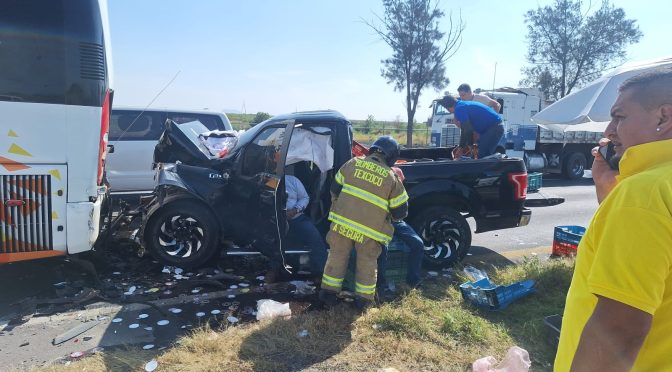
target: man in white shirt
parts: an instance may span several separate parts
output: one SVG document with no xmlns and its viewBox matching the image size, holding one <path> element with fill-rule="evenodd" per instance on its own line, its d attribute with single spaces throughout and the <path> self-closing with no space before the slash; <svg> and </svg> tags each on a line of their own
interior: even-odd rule
<svg viewBox="0 0 672 372">
<path fill-rule="evenodd" d="M 324 239 L 310 218 L 303 213 L 308 205 L 310 198 L 305 188 L 299 179 L 293 175 L 285 174 L 285 187 L 287 195 L 286 209 L 287 219 L 289 226 L 289 230 L 287 236 L 288 241 L 301 244 L 300 249 L 305 249 L 310 251 L 310 263 L 311 275 L 316 278 L 321 278 L 326 260 L 327 256 L 327 249 Z"/>
<path fill-rule="evenodd" d="M 479 102 L 483 104 L 492 108 L 496 113 L 500 113 L 501 107 L 500 103 L 494 100 L 487 96 L 473 93 L 469 84 L 463 83 L 458 88 L 458 94 L 461 100 L 468 101 L 474 101 Z"/>
</svg>

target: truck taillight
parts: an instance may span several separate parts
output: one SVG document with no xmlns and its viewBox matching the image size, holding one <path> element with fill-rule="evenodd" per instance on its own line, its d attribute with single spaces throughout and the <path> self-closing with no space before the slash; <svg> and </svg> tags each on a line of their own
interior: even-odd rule
<svg viewBox="0 0 672 372">
<path fill-rule="evenodd" d="M 508 179 L 514 190 L 514 200 L 525 200 L 527 195 L 528 181 L 528 176 L 527 172 L 517 172 L 508 174 Z"/>
<path fill-rule="evenodd" d="M 102 109 L 101 127 L 100 131 L 99 148 L 98 168 L 97 175 L 97 185 L 102 185 L 106 157 L 107 151 L 108 137 L 109 127 L 111 99 L 109 89 L 106 93 Z"/>
</svg>

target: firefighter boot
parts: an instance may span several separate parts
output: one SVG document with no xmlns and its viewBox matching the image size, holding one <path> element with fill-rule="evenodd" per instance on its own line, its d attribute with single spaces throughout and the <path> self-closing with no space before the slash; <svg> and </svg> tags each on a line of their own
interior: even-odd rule
<svg viewBox="0 0 672 372">
<path fill-rule="evenodd" d="M 354 304 L 357 311 L 361 313 L 365 312 L 368 308 L 372 307 L 374 303 L 373 301 L 362 297 L 356 296 L 354 300 Z"/>
<path fill-rule="evenodd" d="M 332 291 L 321 289 L 319 293 L 319 297 L 320 301 L 328 307 L 332 307 L 336 305 L 338 301 L 336 294 Z"/>
</svg>

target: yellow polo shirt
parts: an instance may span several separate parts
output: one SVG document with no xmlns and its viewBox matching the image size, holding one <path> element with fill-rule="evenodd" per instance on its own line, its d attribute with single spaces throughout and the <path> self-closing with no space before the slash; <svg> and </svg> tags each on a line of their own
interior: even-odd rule
<svg viewBox="0 0 672 372">
<path fill-rule="evenodd" d="M 555 371 L 569 371 L 583 330 L 597 303 L 597 295 L 612 299 L 653 315 L 652 326 L 633 366 L 633 371 L 672 371 L 672 139 L 635 146 L 627 149 L 621 161 L 617 185 L 598 208 L 579 246 L 575 270 L 566 301 L 559 345 L 554 367 Z"/>
</svg>

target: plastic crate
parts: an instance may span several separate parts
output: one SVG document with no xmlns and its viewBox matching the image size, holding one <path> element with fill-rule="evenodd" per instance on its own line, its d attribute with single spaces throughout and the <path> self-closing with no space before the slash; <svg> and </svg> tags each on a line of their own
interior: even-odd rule
<svg viewBox="0 0 672 372">
<path fill-rule="evenodd" d="M 565 242 L 561 242 L 554 240 L 552 248 L 552 256 L 572 256 L 577 254 L 578 250 L 578 246 L 579 245 Z"/>
<path fill-rule="evenodd" d="M 460 285 L 460 290 L 463 298 L 467 301 L 478 307 L 493 310 L 502 310 L 515 300 L 534 292 L 534 286 L 535 282 L 532 280 L 527 280 L 518 282 L 505 286 L 492 284 L 488 278 L 484 278 L 475 282 L 468 281 Z"/>
<path fill-rule="evenodd" d="M 559 342 L 561 328 L 562 322 L 562 315 L 557 315 L 546 316 L 543 321 L 545 325 L 546 333 L 546 342 L 552 347 L 556 350 L 558 346 Z"/>
<path fill-rule="evenodd" d="M 408 269 L 408 252 L 410 250 L 403 241 L 397 239 L 393 239 L 388 246 L 387 260 L 385 274 L 385 279 L 388 284 L 393 283 L 397 285 L 405 281 Z M 355 286 L 356 256 L 355 250 L 353 248 L 350 258 L 343 284 L 343 289 L 354 292 Z"/>
<path fill-rule="evenodd" d="M 586 227 L 571 225 L 566 226 L 556 226 L 554 230 L 554 241 L 565 243 L 569 243 L 573 244 L 578 245 L 580 241 L 586 230 Z"/>
<path fill-rule="evenodd" d="M 533 173 L 528 173 L 528 192 L 535 192 L 539 190 L 542 186 L 543 173 L 535 172 Z"/>
</svg>

